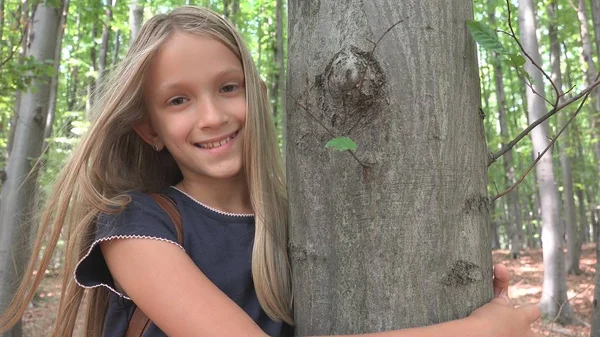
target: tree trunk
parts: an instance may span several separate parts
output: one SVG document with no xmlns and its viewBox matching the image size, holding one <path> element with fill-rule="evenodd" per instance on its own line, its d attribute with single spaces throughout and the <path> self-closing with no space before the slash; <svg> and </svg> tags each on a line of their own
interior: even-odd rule
<svg viewBox="0 0 600 337">
<path fill-rule="evenodd" d="M 592 16 L 594 31 L 596 51 L 596 56 L 600 55 L 600 0 L 591 0 Z M 596 89 L 596 102 L 594 112 L 592 115 L 592 120 L 591 127 L 593 139 L 600 139 L 600 91 Z M 600 142 L 595 142 L 593 145 L 593 149 L 596 165 L 597 178 L 600 173 Z M 591 64 L 593 65 L 593 59 L 589 58 Z M 592 45 L 589 41 L 589 34 L 588 37 L 588 44 Z M 589 63 L 588 65 L 588 72 L 590 72 Z M 591 46 L 589 50 L 591 56 Z M 593 73 L 594 79 L 595 78 L 596 74 Z M 587 20 L 586 22 L 586 31 L 587 29 Z"/>
<path fill-rule="evenodd" d="M 116 0 L 106 0 L 105 7 L 105 21 L 103 25 L 101 40 L 100 50 L 98 60 L 98 74 L 96 83 L 98 89 L 102 89 L 102 83 L 104 76 L 105 69 L 107 64 L 107 56 L 109 47 L 109 43 L 111 26 L 111 22 L 113 14 L 112 10 L 116 5 Z"/>
<path fill-rule="evenodd" d="M 239 0 L 233 0 L 232 2 L 231 17 L 231 21 L 235 24 L 237 24 L 237 19 L 239 11 Z"/>
<path fill-rule="evenodd" d="M 144 2 L 140 0 L 131 0 L 130 7 L 129 25 L 130 27 L 130 40 L 129 45 L 133 42 L 137 36 L 142 24 L 143 18 L 143 11 L 144 5 L 143 7 Z"/>
<path fill-rule="evenodd" d="M 597 260 L 596 267 L 595 290 L 594 294 L 593 307 L 592 323 L 590 337 L 600 337 L 600 241 L 596 241 L 596 256 Z"/>
<path fill-rule="evenodd" d="M 480 112 L 480 97 L 475 46 L 466 29 L 465 20 L 473 18 L 472 1 L 459 2 L 406 0 L 345 1 L 343 11 L 336 0 L 291 0 L 289 4 L 289 48 L 287 173 L 291 222 L 290 241 L 294 288 L 296 335 L 364 333 L 426 325 L 463 317 L 492 298 L 489 207 L 486 168 L 487 152 Z M 355 153 L 331 151 L 324 147 L 333 135 L 351 137 L 359 145 Z M 376 46 L 368 41 L 377 41 L 384 36 Z"/>
<path fill-rule="evenodd" d="M 223 0 L 223 15 L 227 18 L 229 19 L 230 15 L 229 6 L 229 0 Z"/>
<path fill-rule="evenodd" d="M 507 229 L 511 229 L 508 232 L 510 242 L 511 256 L 513 259 L 517 259 L 523 246 L 523 236 L 521 211 L 519 203 L 519 199 L 518 188 L 515 189 L 507 195 L 508 217 Z M 503 73 L 499 58 L 496 53 L 492 58 L 493 62 L 496 95 L 499 120 L 500 124 L 501 141 L 502 147 L 510 140 L 509 129 L 506 113 L 506 102 L 503 79 Z M 516 176 L 512 150 L 509 150 L 503 157 L 503 164 L 505 175 L 505 183 L 507 187 L 511 186 L 516 183 Z M 488 15 L 491 27 L 495 26 L 495 21 L 494 11 L 495 7 L 489 6 L 488 11 Z"/>
<path fill-rule="evenodd" d="M 284 88 L 280 85 L 283 83 L 285 77 L 285 73 L 283 57 L 283 17 L 283 0 L 276 0 L 276 39 L 274 49 L 274 58 L 276 70 L 274 74 L 272 82 L 273 84 L 271 94 L 272 110 L 276 123 L 279 123 L 277 119 L 279 102 L 279 97 L 282 97 L 281 92 Z M 284 111 L 282 106 L 281 112 Z"/>
<path fill-rule="evenodd" d="M 559 152 L 563 186 L 563 198 L 565 214 L 565 219 L 567 247 L 566 269 L 568 274 L 580 274 L 579 262 L 581 253 L 581 242 L 577 228 L 576 212 L 571 164 L 571 158 L 568 152 L 570 148 L 570 131 L 567 127 L 562 135 Z M 556 12 L 558 7 L 556 0 L 553 0 L 548 7 L 549 29 L 552 75 L 551 77 L 561 95 L 563 94 L 560 64 L 560 58 L 561 50 L 558 37 L 557 22 Z M 568 118 L 568 114 L 558 114 L 558 124 L 561 126 L 567 123 Z M 579 6 L 585 7 L 585 0 L 579 0 Z"/>
<path fill-rule="evenodd" d="M 58 80 L 60 62 L 61 58 L 62 41 L 67 20 L 68 11 L 70 0 L 63 0 L 64 2 L 61 14 L 58 31 L 54 59 L 54 75 L 51 80 L 50 86 L 49 101 L 47 116 L 44 134 L 44 144 L 51 135 L 52 131 L 53 123 L 56 111 L 57 96 L 58 90 L 59 78 Z M 42 152 L 46 150 L 47 144 L 42 145 Z"/>
<path fill-rule="evenodd" d="M 86 113 L 88 120 L 91 116 L 91 109 L 95 102 L 96 86 L 96 79 L 93 75 L 88 78 L 87 92 Z M 96 42 L 95 42 L 97 35 L 97 24 L 94 22 L 92 30 L 92 45 L 90 49 L 90 69 L 92 74 L 97 68 Z"/>
<path fill-rule="evenodd" d="M 544 270 L 543 294 L 540 303 L 540 307 L 545 318 L 552 320 L 556 318 L 559 323 L 565 324 L 571 321 L 572 311 L 566 295 L 566 273 L 564 255 L 562 242 L 564 234 L 564 228 L 561 223 L 560 212 L 560 199 L 554 176 L 554 171 L 551 150 L 536 164 L 535 171 L 538 185 L 543 225 L 542 232 L 542 239 Z M 520 39 L 527 52 L 540 67 L 541 61 L 536 34 L 535 10 L 533 0 L 519 0 L 519 17 Z M 526 92 L 528 108 L 528 119 L 531 124 L 546 113 L 545 101 L 527 87 Z M 532 140 L 534 154 L 543 152 L 549 143 L 548 132 L 548 122 L 546 121 L 531 131 L 530 135 Z M 524 68 L 533 78 L 535 91 L 544 95 L 544 79 L 541 72 L 528 60 Z"/>
<path fill-rule="evenodd" d="M 584 192 L 582 188 L 577 188 L 576 191 L 578 201 L 579 219 L 580 229 L 582 234 L 581 235 L 582 241 L 587 243 L 590 242 L 589 226 L 587 223 L 585 207 Z"/>
<path fill-rule="evenodd" d="M 13 149 L 7 164 L 7 179 L 2 188 L 2 203 L 0 211 L 0 285 L 0 313 L 7 306 L 18 285 L 18 280 L 22 279 L 25 266 L 30 254 L 30 240 L 34 219 L 31 214 L 37 209 L 34 204 L 37 178 L 37 168 L 33 167 L 40 154 L 48 108 L 50 78 L 44 76 L 34 81 L 31 89 L 22 95 L 20 112 L 16 127 Z M 48 1 L 37 6 L 32 28 L 33 33 L 28 55 L 41 62 L 53 62 L 55 53 L 60 15 L 60 7 L 52 7 Z M 2 337 L 14 337 L 21 336 L 21 329 L 19 324 Z M 62 3 L 51 2 L 62 7 Z"/>
</svg>

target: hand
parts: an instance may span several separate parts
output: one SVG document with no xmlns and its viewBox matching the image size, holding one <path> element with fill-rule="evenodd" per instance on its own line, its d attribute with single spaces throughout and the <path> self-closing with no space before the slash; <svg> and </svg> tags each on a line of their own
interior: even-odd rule
<svg viewBox="0 0 600 337">
<path fill-rule="evenodd" d="M 514 308 L 511 304 L 508 295 L 508 287 L 510 280 L 510 274 L 505 266 L 499 264 L 494 267 L 494 282 L 493 280 L 495 298 L 487 304 L 476 310 L 470 315 L 468 319 L 476 320 L 483 329 L 488 332 L 489 337 L 540 337 L 542 336 L 531 331 L 530 325 L 540 317 L 541 313 L 537 305 L 531 305 L 518 308 Z"/>
</svg>

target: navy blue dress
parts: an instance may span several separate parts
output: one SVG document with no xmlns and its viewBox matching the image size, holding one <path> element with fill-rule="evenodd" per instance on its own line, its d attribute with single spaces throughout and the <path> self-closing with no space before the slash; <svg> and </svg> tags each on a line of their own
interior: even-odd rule
<svg viewBox="0 0 600 337">
<path fill-rule="evenodd" d="M 178 243 L 175 226 L 168 216 L 152 198 L 142 193 L 131 193 L 132 200 L 122 212 L 111 215 L 103 214 L 98 217 L 95 240 L 85 257 L 80 261 L 75 271 L 75 280 L 81 287 L 90 288 L 104 286 L 111 290 L 104 331 L 104 337 L 123 337 L 135 308 L 134 303 L 125 295 L 117 291 L 98 244 L 107 240 L 130 238 L 143 238 L 161 240 L 174 244 L 185 250 L 202 272 L 222 291 L 236 303 L 270 336 L 293 336 L 293 330 L 288 324 L 271 320 L 261 308 L 255 292 L 251 274 L 251 257 L 254 234 L 254 217 L 250 215 L 229 214 L 211 208 L 198 202 L 178 189 L 171 187 L 162 192 L 175 201 L 181 214 L 184 234 L 184 243 L 182 248 Z M 158 337 L 167 336 L 158 327 L 152 324 L 144 335 L 146 337 Z"/>
</svg>

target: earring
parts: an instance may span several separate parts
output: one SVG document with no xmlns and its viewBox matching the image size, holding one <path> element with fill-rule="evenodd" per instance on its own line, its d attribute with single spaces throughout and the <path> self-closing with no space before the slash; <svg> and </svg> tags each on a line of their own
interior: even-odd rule
<svg viewBox="0 0 600 337">
<path fill-rule="evenodd" d="M 159 146 L 155 144 L 153 144 L 153 149 L 157 152 L 161 151 L 160 150 Z"/>
</svg>

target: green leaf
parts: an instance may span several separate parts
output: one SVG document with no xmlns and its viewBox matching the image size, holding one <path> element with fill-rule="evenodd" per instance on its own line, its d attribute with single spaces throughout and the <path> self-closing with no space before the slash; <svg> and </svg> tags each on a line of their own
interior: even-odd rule
<svg viewBox="0 0 600 337">
<path fill-rule="evenodd" d="M 351 138 L 347 137 L 339 137 L 337 138 L 331 139 L 325 146 L 326 148 L 330 148 L 338 151 L 355 150 L 357 147 L 357 145 Z"/>
<path fill-rule="evenodd" d="M 481 22 L 471 20 L 467 20 L 467 25 L 470 31 L 473 38 L 480 46 L 489 51 L 493 51 L 497 52 L 501 54 L 506 54 L 508 53 L 498 38 L 497 34 L 492 28 Z"/>
<path fill-rule="evenodd" d="M 510 54 L 510 59 L 516 67 L 519 67 L 523 66 L 526 62 L 525 58 L 521 55 L 519 54 Z"/>
</svg>

